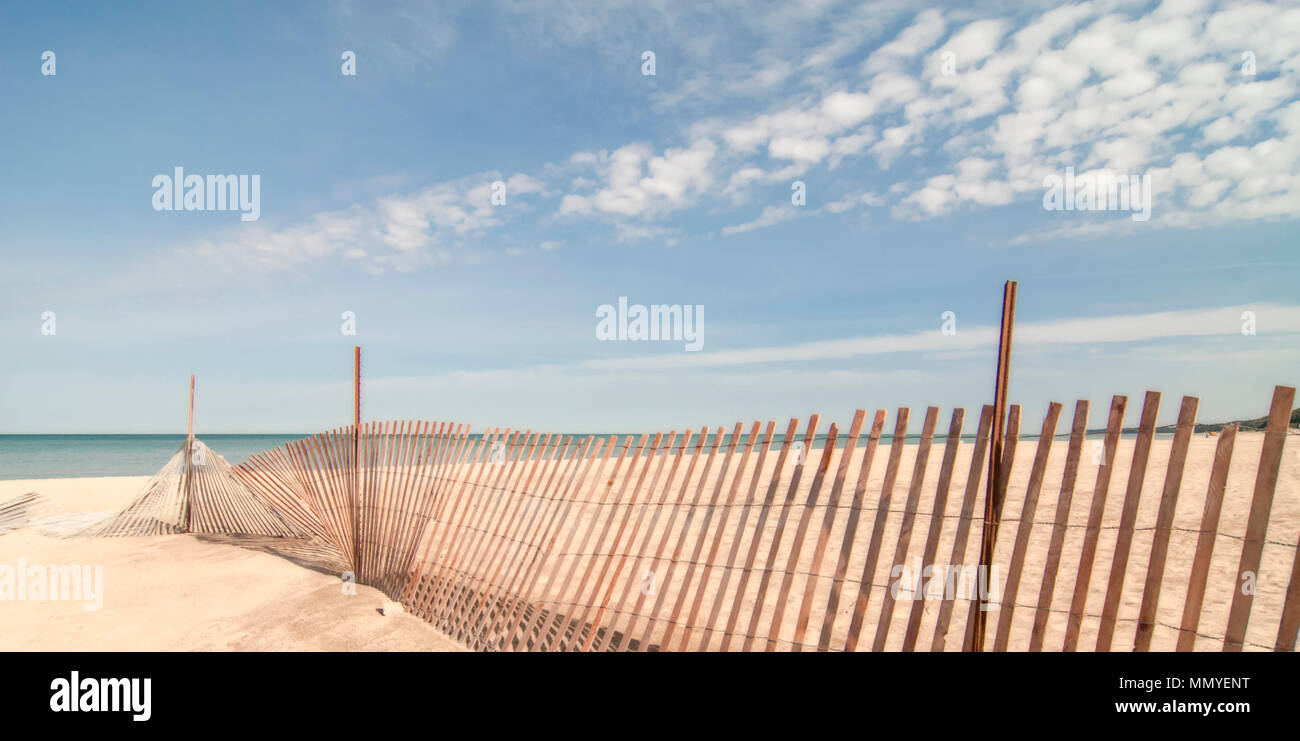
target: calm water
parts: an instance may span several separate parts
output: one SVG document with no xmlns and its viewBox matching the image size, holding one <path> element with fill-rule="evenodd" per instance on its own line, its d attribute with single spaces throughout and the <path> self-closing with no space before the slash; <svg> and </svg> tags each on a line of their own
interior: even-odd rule
<svg viewBox="0 0 1300 741">
<path fill-rule="evenodd" d="M 151 475 L 164 465 L 183 444 L 185 435 L 101 435 L 0 435 L 0 480 L 108 476 Z M 234 466 L 251 455 L 306 436 L 293 434 L 218 434 L 199 437 Z M 818 435 L 810 448 L 815 450 L 824 447 L 826 437 Z M 774 446 L 780 444 L 784 435 L 776 433 L 773 440 Z M 909 435 L 906 442 L 915 445 L 918 436 Z M 941 443 L 944 434 L 936 432 L 936 444 Z M 1022 434 L 1021 441 L 1032 440 L 1035 436 Z M 880 443 L 888 444 L 891 437 L 886 433 Z M 963 441 L 973 442 L 973 435 L 963 435 Z M 722 442 L 725 447 L 730 441 L 729 433 Z M 1100 439 L 1101 435 L 1089 433 L 1089 438 Z M 575 438 L 585 438 L 586 434 L 575 434 Z M 1058 435 L 1057 440 L 1067 439 L 1065 435 Z M 842 436 L 836 447 L 843 447 Z M 1158 433 L 1157 438 L 1169 437 Z"/>
<path fill-rule="evenodd" d="M 184 444 L 185 435 L 0 435 L 0 480 L 13 479 L 142 475 L 151 475 L 164 465 Z M 202 435 L 203 441 L 232 464 L 239 464 L 249 455 L 298 439 L 304 435 L 232 435 Z"/>
</svg>

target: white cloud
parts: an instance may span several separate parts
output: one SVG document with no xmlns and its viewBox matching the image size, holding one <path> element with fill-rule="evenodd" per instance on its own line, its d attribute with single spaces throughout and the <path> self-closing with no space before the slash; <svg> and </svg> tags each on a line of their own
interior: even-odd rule
<svg viewBox="0 0 1300 741">
<path fill-rule="evenodd" d="M 696 197 L 713 182 L 710 168 L 716 148 L 712 141 L 701 139 L 684 148 L 669 148 L 657 157 L 649 145 L 640 143 L 624 146 L 611 153 L 601 152 L 596 161 L 601 183 L 593 194 L 567 194 L 560 203 L 560 214 L 602 214 L 627 217 L 653 216 L 691 205 Z"/>
<path fill-rule="evenodd" d="M 724 227 L 722 231 L 724 235 L 729 235 L 743 233 L 791 219 L 797 215 L 797 207 L 790 205 L 782 206 L 767 206 L 755 220 L 737 225 Z"/>
<path fill-rule="evenodd" d="M 458 240 L 482 234 L 506 221 L 508 209 L 491 205 L 491 182 L 506 181 L 511 198 L 539 192 L 541 184 L 527 175 L 518 174 L 504 179 L 499 173 L 491 172 L 453 182 L 434 185 L 411 194 L 379 198 L 367 206 L 357 205 L 344 210 L 319 213 L 300 223 L 276 230 L 259 222 L 234 230 L 226 238 L 206 239 L 179 249 L 231 270 L 278 270 L 336 257 L 363 263 L 369 272 L 402 271 L 454 262 Z"/>
</svg>

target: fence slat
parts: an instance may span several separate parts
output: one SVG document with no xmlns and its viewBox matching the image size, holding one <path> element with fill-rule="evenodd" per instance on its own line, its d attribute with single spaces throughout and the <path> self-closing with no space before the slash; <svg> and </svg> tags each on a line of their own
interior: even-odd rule
<svg viewBox="0 0 1300 741">
<path fill-rule="evenodd" d="M 775 651 L 779 637 L 787 602 L 811 519 L 833 455 L 838 436 L 838 428 L 833 422 L 823 445 L 822 454 L 800 517 L 787 561 L 787 566 L 775 604 L 775 611 L 770 625 L 766 651 Z M 814 569 L 808 576 L 808 581 L 815 585 L 816 573 Z"/>
<path fill-rule="evenodd" d="M 933 435 L 937 423 L 939 408 L 930 405 L 927 409 L 913 467 L 913 472 L 903 513 L 891 568 L 891 579 L 893 568 L 905 564 L 916 512 L 918 508 Z M 895 598 L 892 586 L 884 591 L 872 650 L 878 652 L 884 651 L 887 640 L 895 606 Z M 918 581 L 923 577 L 919 572 L 915 577 Z"/>
<path fill-rule="evenodd" d="M 1178 651 L 1190 651 L 1194 649 L 1205 592 L 1215 544 L 1228 472 L 1238 426 L 1231 423 L 1220 430 L 1205 500 L 1199 536 L 1189 578 L 1177 647 Z"/>
<path fill-rule="evenodd" d="M 1068 523 L 1083 443 L 1086 436 L 1086 428 L 1090 402 L 1081 400 L 1076 403 L 1073 423 L 1055 513 L 1053 532 L 1045 562 L 1035 617 L 1031 632 L 1029 651 L 1036 652 L 1041 651 L 1046 626 L 1050 613 L 1051 605 Z"/>
<path fill-rule="evenodd" d="M 838 615 L 841 592 L 845 582 L 852 549 L 858 534 L 860 518 L 872 464 L 886 417 L 886 410 L 876 410 L 874 419 L 859 469 L 853 496 L 831 585 L 818 644 L 818 651 L 828 651 L 830 647 L 834 624 Z"/>
<path fill-rule="evenodd" d="M 727 651 L 734 636 L 749 581 L 752 575 L 755 561 L 763 536 L 766 523 L 771 512 L 782 472 L 797 431 L 798 419 L 791 418 L 782 440 L 782 445 L 762 504 L 759 509 L 759 517 L 754 528 L 743 569 L 724 632 L 721 650 Z M 761 469 L 755 473 L 756 478 L 761 474 Z M 756 604 L 752 609 L 756 612 L 759 608 Z"/>
<path fill-rule="evenodd" d="M 724 632 L 723 640 L 727 640 L 725 631 L 718 631 L 716 627 L 721 625 L 721 611 L 726 603 L 727 589 L 733 571 L 737 569 L 737 558 L 746 534 L 751 532 L 745 527 L 755 504 L 755 498 L 774 433 L 775 421 L 768 420 L 760 445 L 758 458 L 750 476 L 750 484 L 730 548 L 720 584 L 704 628 L 704 646 L 706 647 L 714 632 Z M 751 540 L 756 542 L 762 533 L 754 532 L 751 536 Z M 751 435 L 751 451 L 754 444 Z"/>
<path fill-rule="evenodd" d="M 827 502 L 823 516 L 822 524 L 814 550 L 810 570 L 810 575 L 805 584 L 804 593 L 797 619 L 792 648 L 797 652 L 802 650 L 823 560 L 840 503 L 850 461 L 853 456 L 865 417 L 865 411 L 860 409 L 855 412 L 844 447 L 841 452 L 830 496 Z"/>
<path fill-rule="evenodd" d="M 820 416 L 815 414 L 809 418 L 801 448 L 795 462 L 790 483 L 779 512 L 777 522 L 764 567 L 761 574 L 755 603 L 742 647 L 742 651 L 749 651 L 757 635 L 759 621 L 763 614 L 767 591 L 769 587 L 791 508 L 797 493 L 798 485 L 803 472 L 808 454 L 811 450 Z"/>
<path fill-rule="evenodd" d="M 1107 499 L 1111 474 L 1121 432 L 1128 397 L 1116 395 L 1112 399 L 1102 451 L 1102 459 L 1094 485 L 1093 497 L 1080 554 L 1080 558 L 1062 650 L 1071 653 L 1077 647 L 1089 591 L 1089 587 Z"/>
<path fill-rule="evenodd" d="M 1166 471 L 1166 477 L 1159 508 L 1147 570 L 1134 647 L 1134 651 L 1148 651 L 1153 635 L 1168 547 L 1188 448 L 1194 428 L 1198 398 L 1185 396 L 1182 401 Z"/>
<path fill-rule="evenodd" d="M 688 595 L 690 587 L 696 586 L 696 599 L 694 612 L 698 613 L 698 606 L 708 582 L 707 573 L 697 586 L 693 578 L 700 564 L 700 559 L 707 536 L 711 534 L 709 529 L 712 522 L 725 481 L 739 443 L 743 423 L 737 422 L 731 435 L 729 445 L 698 531 L 693 550 L 688 560 L 687 570 L 682 580 L 682 588 L 678 590 L 676 601 L 674 605 L 661 642 L 663 650 L 669 650 L 672 645 L 672 639 Z M 690 637 L 690 619 L 688 619 L 680 643 L 676 650 L 683 650 Z M 721 442 L 722 428 L 718 427 L 718 446 Z M 702 477 L 701 484 L 706 480 Z"/>
<path fill-rule="evenodd" d="M 736 470 L 724 504 L 723 517 L 714 530 L 714 536 L 711 542 L 709 551 L 703 562 L 704 566 L 700 581 L 686 624 L 678 650 L 689 650 L 690 640 L 694 626 L 698 618 L 702 603 L 723 538 L 726 533 L 730 512 L 741 484 L 760 429 L 760 423 L 755 421 L 749 435 L 745 450 Z M 726 575 L 724 574 L 719 588 L 714 594 L 714 605 L 720 606 L 726 590 Z M 732 437 L 737 438 L 742 427 L 738 422 Z M 736 542 L 740 540 L 742 533 L 737 531 L 735 537 Z M 720 487 L 725 477 L 720 475 L 718 483 Z M 703 640 L 709 640 L 706 632 Z"/>
<path fill-rule="evenodd" d="M 902 406 L 897 412 L 895 428 L 890 444 L 890 451 L 867 552 L 845 646 L 845 651 L 852 652 L 856 650 L 873 586 L 874 574 L 882 547 L 884 534 L 894 487 L 904 446 L 910 409 Z"/>
<path fill-rule="evenodd" d="M 1254 596 L 1253 592 L 1242 589 L 1241 581 L 1246 574 L 1258 574 L 1284 446 L 1295 396 L 1295 387 L 1276 386 L 1274 392 L 1257 470 L 1251 506 L 1231 603 L 1223 650 L 1236 652 L 1242 650 Z"/>
<path fill-rule="evenodd" d="M 622 642 L 618 645 L 613 644 L 619 618 L 637 580 L 636 565 L 646 558 L 652 543 L 655 530 L 655 524 L 670 494 L 671 484 L 680 456 L 675 458 L 666 483 L 663 488 L 663 497 L 657 505 L 654 501 L 654 495 L 665 464 L 668 458 L 672 457 L 672 449 L 677 436 L 676 431 L 672 431 L 666 441 L 647 492 L 647 504 L 655 509 L 644 534 L 639 540 L 640 546 L 631 564 L 631 569 L 621 595 L 616 603 L 615 613 L 605 640 L 596 645 L 596 650 L 603 650 L 603 646 L 609 645 L 625 651 L 631 636 L 626 629 L 622 634 Z M 644 519 L 647 507 L 643 507 L 638 514 L 631 538 L 636 542 L 636 536 Z M 622 566 L 621 561 L 615 575 L 615 581 Z"/>
<path fill-rule="evenodd" d="M 961 442 L 961 434 L 964 418 L 964 410 L 956 407 L 953 411 L 946 441 L 934 498 L 931 508 L 930 521 L 922 557 L 922 568 L 932 568 L 932 580 L 940 573 L 938 564 L 934 562 L 939 546 L 956 456 Z M 926 592 L 930 584 L 924 580 L 924 572 L 916 576 L 922 591 L 919 597 L 915 595 L 905 631 L 902 649 L 905 653 L 913 651 L 919 636 L 920 624 L 923 616 L 925 601 L 930 597 Z"/>
<path fill-rule="evenodd" d="M 931 651 L 944 651 L 948 629 L 955 604 L 956 594 L 952 584 L 958 570 L 964 569 L 963 561 L 974 517 L 974 509 L 978 496 L 991 432 L 994 409 L 992 405 L 983 405 L 981 412 L 967 476 L 967 480 L 951 552 L 948 560 L 944 599 L 940 603 L 931 644 Z"/>
<path fill-rule="evenodd" d="M 554 547 L 568 521 L 568 514 L 580 498 L 589 475 L 602 464 L 606 442 L 613 444 L 611 439 L 588 436 L 576 457 L 559 495 L 560 503 L 553 507 L 533 557 L 525 567 L 525 574 L 518 604 L 508 610 L 499 647 L 506 651 L 526 650 L 541 646 L 541 636 L 535 642 L 531 636 L 543 617 L 541 591 L 551 587 L 552 571 L 556 565 L 552 560 Z"/>
<path fill-rule="evenodd" d="M 999 606 L 999 617 L 994 646 L 994 651 L 1007 651 L 1016 601 L 1037 508 L 1037 503 L 1046 469 L 1047 461 L 1056 432 L 1062 405 L 1051 401 L 1042 426 L 1021 512 L 1007 576 Z"/>
<path fill-rule="evenodd" d="M 707 438 L 708 428 L 701 429 L 685 475 L 679 488 L 675 502 L 669 505 L 669 496 L 678 467 L 685 454 L 685 449 L 694 434 L 688 430 L 682 440 L 665 484 L 663 506 L 656 509 L 647 531 L 647 539 L 654 535 L 657 518 L 664 509 L 669 509 L 669 518 L 658 540 L 653 557 L 648 561 L 650 580 L 649 588 L 656 590 L 653 593 L 643 586 L 632 609 L 629 622 L 624 630 L 624 639 L 618 651 L 628 651 L 631 647 L 646 599 L 651 594 L 657 595 L 659 586 L 655 571 L 671 538 L 674 525 L 690 485 L 691 473 L 700 456 L 699 454 Z M 649 650 L 643 641 L 637 647 L 642 650 Z"/>
<path fill-rule="evenodd" d="M 1148 391 L 1145 397 L 1122 509 L 1108 584 L 1099 627 L 1096 651 L 1109 651 L 1117 618 L 1144 480 L 1155 429 L 1161 395 L 1157 392 Z"/>
</svg>

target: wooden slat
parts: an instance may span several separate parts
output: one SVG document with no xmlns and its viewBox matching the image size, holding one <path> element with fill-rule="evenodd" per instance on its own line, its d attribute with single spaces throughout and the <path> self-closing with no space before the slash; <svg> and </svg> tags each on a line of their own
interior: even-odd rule
<svg viewBox="0 0 1300 741">
<path fill-rule="evenodd" d="M 529 490 L 533 478 L 546 459 L 546 451 L 550 449 L 553 441 L 558 443 L 558 435 L 549 434 L 533 438 L 520 459 L 517 476 L 506 478 L 504 495 L 512 506 L 503 516 L 486 551 L 473 560 L 476 581 L 481 584 L 478 594 L 464 610 L 458 621 L 454 622 L 449 634 L 464 642 L 471 643 L 481 620 L 487 618 L 493 606 L 490 600 L 500 597 L 499 586 L 501 563 L 509 552 L 521 542 L 522 533 L 533 521 L 529 515 L 540 509 L 542 501 Z"/>
<path fill-rule="evenodd" d="M 749 581 L 752 575 L 757 555 L 764 533 L 766 522 L 772 510 L 782 471 L 797 432 L 798 418 L 791 418 L 784 436 L 764 500 L 759 509 L 759 517 L 755 526 L 743 569 L 724 632 L 721 650 L 727 651 L 734 635 Z M 752 610 L 756 612 L 761 608 L 756 604 Z"/>
<path fill-rule="evenodd" d="M 829 651 L 834 627 L 838 615 L 839 605 L 853 546 L 856 540 L 871 467 L 886 417 L 886 410 L 877 410 L 858 471 L 858 475 L 832 580 L 818 644 L 818 651 Z"/>
<path fill-rule="evenodd" d="M 873 586 L 873 579 L 883 542 L 885 528 L 902 453 L 905 445 L 906 432 L 910 410 L 902 406 L 897 412 L 895 428 L 890 445 L 890 452 L 869 543 L 846 640 L 845 651 L 852 652 L 856 650 Z"/>
<path fill-rule="evenodd" d="M 946 567 L 962 567 L 970 531 L 974 518 L 974 508 L 978 497 L 991 431 L 994 412 L 992 405 L 983 405 L 971 457 L 964 494 L 950 555 Z M 931 644 L 931 651 L 940 652 L 945 648 L 948 629 L 955 603 L 955 596 L 945 593 L 944 599 L 940 603 Z"/>
<path fill-rule="evenodd" d="M 660 647 L 666 647 L 671 638 L 675 621 L 690 584 L 688 579 L 673 581 L 680 562 L 684 559 L 685 550 L 697 512 L 702 503 L 702 499 L 717 452 L 721 446 L 725 431 L 720 425 L 715 430 L 712 444 L 708 445 L 708 452 L 703 469 L 697 480 L 692 476 L 695 460 L 687 472 L 685 486 L 695 482 L 694 493 L 685 507 L 685 513 L 670 557 L 662 570 L 662 581 L 658 578 L 661 574 L 656 570 L 657 595 L 653 606 L 649 612 L 649 619 L 639 644 L 644 647 L 651 645 L 657 627 L 662 619 L 664 632 L 659 642 Z M 671 586 L 677 586 L 677 600 L 670 608 L 667 601 Z"/>
<path fill-rule="evenodd" d="M 787 564 L 776 600 L 772 619 L 769 628 L 766 650 L 773 651 L 777 648 L 788 599 L 811 519 L 833 455 L 838 436 L 838 428 L 833 422 L 823 445 L 821 456 L 800 517 L 787 559 Z M 815 584 L 816 575 L 815 570 L 808 576 L 808 581 Z"/>
<path fill-rule="evenodd" d="M 999 607 L 999 617 L 993 650 L 1001 652 L 1007 650 L 1017 597 L 1037 508 L 1037 504 L 1052 444 L 1054 440 L 1062 405 L 1051 401 L 1041 429 L 1021 511 L 1020 519 Z"/>
<path fill-rule="evenodd" d="M 754 421 L 748 436 L 748 441 L 732 479 L 723 508 L 722 517 L 713 531 L 713 535 L 708 552 L 703 559 L 703 569 L 677 650 L 684 651 L 689 650 L 691 637 L 700 612 L 722 541 L 727 531 L 727 524 L 738 491 L 742 483 L 749 459 L 754 448 L 760 428 L 760 422 Z M 713 592 L 714 605 L 719 606 L 725 595 L 726 575 L 723 574 L 720 587 Z M 733 450 L 739 438 L 741 426 L 738 422 L 733 434 Z M 726 467 L 718 479 L 718 487 L 724 482 Z M 735 535 L 736 541 L 740 540 L 742 534 L 738 531 Z M 699 550 L 693 560 L 699 560 Z M 707 632 L 703 638 L 707 641 L 708 637 Z M 702 531 L 707 529 L 707 523 Z"/>
<path fill-rule="evenodd" d="M 691 473 L 700 456 L 700 452 L 707 439 L 708 431 L 707 427 L 701 429 L 675 500 L 670 505 L 669 498 L 676 473 L 685 455 L 685 449 L 695 433 L 687 431 L 679 446 L 664 487 L 663 506 L 657 507 L 647 530 L 647 539 L 652 538 L 661 512 L 668 509 L 669 517 L 662 532 L 656 541 L 654 554 L 647 562 L 652 579 L 651 584 L 657 598 L 661 585 L 655 572 L 673 533 L 675 524 L 691 482 Z M 649 595 L 647 588 L 641 588 L 631 612 L 630 619 L 623 632 L 624 638 L 617 650 L 630 651 L 642 615 L 642 611 Z M 637 644 L 640 650 L 648 650 L 643 641 Z"/>
<path fill-rule="evenodd" d="M 1108 494 L 1110 480 L 1122 427 L 1128 397 L 1116 395 L 1112 399 L 1104 442 L 1102 461 L 1096 477 L 1090 510 L 1080 554 L 1080 559 L 1063 642 L 1063 651 L 1070 652 L 1076 650 L 1089 592 L 1089 587 Z"/>
<path fill-rule="evenodd" d="M 746 527 L 750 515 L 756 504 L 755 498 L 764 468 L 767 455 L 770 450 L 775 428 L 775 421 L 769 420 L 765 428 L 761 441 L 757 443 L 759 452 L 757 461 L 750 474 L 750 483 L 727 558 L 719 588 L 715 595 L 714 602 L 704 628 L 704 642 L 706 647 L 714 632 L 725 633 L 721 628 L 723 623 L 732 620 L 723 621 L 721 612 L 726 602 L 728 587 L 733 571 L 737 570 L 737 559 L 746 535 L 750 535 L 751 542 L 757 542 L 762 533 Z M 754 444 L 751 438 L 751 451 Z M 743 586 L 739 591 L 743 593 Z"/>
<path fill-rule="evenodd" d="M 1194 429 L 1198 398 L 1185 396 L 1182 401 L 1166 471 L 1166 476 L 1150 553 L 1135 639 L 1134 651 L 1148 651 L 1153 635 L 1169 542 L 1189 444 Z"/>
<path fill-rule="evenodd" d="M 1194 649 L 1199 623 L 1219 522 L 1228 472 L 1238 427 L 1235 423 L 1223 427 L 1219 433 L 1205 501 L 1198 540 L 1190 574 L 1177 646 L 1177 651 L 1190 651 Z"/>
<path fill-rule="evenodd" d="M 547 515 L 553 515 L 558 506 L 554 496 L 557 486 L 563 486 L 564 475 L 572 475 L 579 463 L 580 453 L 568 456 L 574 442 L 574 436 L 566 436 L 558 447 L 549 456 L 543 469 L 549 468 L 549 472 L 538 486 L 534 496 L 535 504 L 519 539 L 504 555 L 498 568 L 502 576 L 491 581 L 500 587 L 495 591 L 501 600 L 485 617 L 482 629 L 475 637 L 475 646 L 481 648 L 495 647 L 495 641 L 501 630 L 505 629 L 507 616 L 513 617 L 515 610 L 523 600 L 520 590 L 531 565 L 538 556 L 542 541 L 547 532 Z"/>
<path fill-rule="evenodd" d="M 939 409 L 931 405 L 927 410 L 923 423 L 921 438 L 918 444 L 908 495 L 904 508 L 892 563 L 894 567 L 905 566 L 915 517 L 918 507 L 934 431 L 937 424 Z M 895 598 L 892 586 L 884 591 L 872 651 L 880 652 L 885 650 L 891 625 L 895 604 Z M 922 574 L 915 574 L 918 584 L 922 579 Z M 891 567 L 890 578 L 893 576 Z"/>
<path fill-rule="evenodd" d="M 839 459 L 830 496 L 825 507 L 822 523 L 814 549 L 809 577 L 806 581 L 803 597 L 797 619 L 792 648 L 797 652 L 801 651 L 810 617 L 813 600 L 817 588 L 823 561 L 838 510 L 850 462 L 853 456 L 865 417 L 865 410 L 858 409 L 852 421 L 849 433 Z"/>
<path fill-rule="evenodd" d="M 931 579 L 938 578 L 940 566 L 935 563 L 944 521 L 955 461 L 961 442 L 961 434 L 964 418 L 964 409 L 956 408 L 952 414 L 934 497 L 931 507 L 930 521 L 921 561 L 923 569 L 931 568 Z M 928 585 L 923 572 L 917 576 L 920 595 L 915 595 L 908 619 L 902 646 L 904 652 L 914 651 L 918 639 L 925 603 L 929 596 L 926 592 Z"/>
<path fill-rule="evenodd" d="M 522 597 L 516 605 L 508 609 L 503 623 L 505 629 L 498 647 L 508 651 L 541 647 L 541 640 L 534 641 L 531 635 L 543 617 L 540 599 L 532 603 L 543 578 L 547 579 L 546 589 L 551 586 L 552 572 L 558 562 L 552 561 L 554 547 L 569 520 L 568 514 L 573 508 L 584 489 L 587 478 L 604 460 L 602 455 L 607 439 L 592 437 L 587 438 L 570 468 L 562 487 L 556 494 L 558 505 L 552 507 L 547 523 L 542 528 L 542 537 L 534 554 L 524 567 L 523 587 L 519 592 Z"/>
<path fill-rule="evenodd" d="M 707 573 L 696 586 L 694 579 L 714 515 L 725 483 L 727 473 L 733 460 L 742 429 L 742 423 L 737 422 L 730 437 L 730 443 L 714 485 L 713 491 L 705 510 L 692 552 L 687 561 L 687 570 L 682 580 L 682 586 L 678 591 L 676 600 L 661 639 L 661 648 L 668 651 L 674 646 L 673 639 L 690 587 L 697 586 L 696 594 L 701 598 L 708 583 Z M 684 650 L 684 644 L 690 637 L 689 621 L 683 632 L 682 645 L 676 646 L 676 650 Z M 701 480 L 702 485 L 707 478 L 707 472 Z M 698 601 L 694 612 L 698 613 Z M 714 445 L 719 448 L 720 441 Z M 718 428 L 721 436 L 722 428 Z"/>
<path fill-rule="evenodd" d="M 500 463 L 492 460 L 493 450 L 485 447 L 482 474 L 466 495 L 474 504 L 474 513 L 457 532 L 453 548 L 444 560 L 446 567 L 443 571 L 444 586 L 433 608 L 437 626 L 445 632 L 453 633 L 469 596 L 468 587 L 475 582 L 472 570 L 480 549 L 485 542 L 492 539 L 498 520 L 505 512 L 510 498 L 501 483 L 513 467 L 518 446 L 536 439 L 530 431 L 516 431 L 504 440 L 504 458 Z"/>
<path fill-rule="evenodd" d="M 615 521 L 620 520 L 624 525 L 632 507 L 624 505 L 626 493 L 639 465 L 643 473 L 649 470 L 652 461 L 643 455 L 648 441 L 648 435 L 641 435 L 634 451 L 628 459 L 628 467 L 617 492 L 609 500 L 601 519 L 600 532 L 590 549 L 583 548 L 581 552 L 594 554 L 587 557 L 582 577 L 574 593 L 573 627 L 574 637 L 567 645 L 571 647 L 582 645 L 588 648 L 596 638 L 598 623 L 591 623 L 587 637 L 584 641 L 580 632 L 587 624 L 601 588 L 601 583 L 611 561 L 611 555 L 618 551 L 617 545 L 621 530 L 615 533 L 614 539 L 605 544 Z M 601 568 L 590 597 L 587 596 L 587 587 L 599 561 Z M 636 488 L 633 488 L 631 501 L 635 502 Z M 556 650 L 562 645 L 558 639 L 555 645 Z"/>
<path fill-rule="evenodd" d="M 613 438 L 606 463 L 613 461 L 612 469 L 606 474 L 604 465 L 598 470 L 599 476 L 593 480 L 593 486 L 586 496 L 588 500 L 576 516 L 571 535 L 581 532 L 575 543 L 571 538 L 561 550 L 560 557 L 569 559 L 568 566 L 562 570 L 564 575 L 558 582 L 558 588 L 551 591 L 554 596 L 546 602 L 553 607 L 552 615 L 542 621 L 539 631 L 539 640 L 544 642 L 553 630 L 554 636 L 550 642 L 539 646 L 539 650 L 556 651 L 566 647 L 566 634 L 572 627 L 575 639 L 581 626 L 573 625 L 573 612 L 578 606 L 578 601 L 571 596 L 570 587 L 579 568 L 594 546 L 593 538 L 602 519 L 601 514 L 611 509 L 607 504 L 612 501 L 615 482 L 632 448 L 634 436 L 626 435 L 621 445 Z M 557 561 L 558 568 L 562 561 Z"/>
<path fill-rule="evenodd" d="M 637 511 L 637 520 L 632 527 L 627 554 L 621 555 L 604 602 L 610 603 L 610 595 L 628 557 L 632 556 L 627 579 L 623 585 L 623 590 L 614 604 L 614 615 L 610 620 L 610 627 L 594 647 L 598 652 L 612 646 L 616 649 L 627 649 L 629 638 L 627 630 L 620 633 L 617 626 L 629 611 L 624 608 L 632 594 L 632 590 L 638 585 L 637 564 L 648 556 L 654 541 L 655 524 L 672 494 L 672 478 L 681 455 L 672 456 L 672 447 L 677 438 L 677 430 L 671 430 L 658 457 L 654 474 L 646 488 L 646 506 Z M 663 487 L 663 497 L 656 502 L 654 495 L 659 489 L 659 479 L 669 458 L 676 462 L 669 469 L 667 482 Z M 648 509 L 653 511 L 644 533 L 640 531 Z M 632 544 L 637 542 L 636 555 L 632 555 Z M 621 638 L 619 643 L 614 643 L 615 637 Z"/>
<path fill-rule="evenodd" d="M 621 553 L 601 602 L 601 610 L 592 622 L 599 625 L 605 610 L 610 610 L 612 614 L 609 627 L 590 648 L 600 652 L 613 644 L 617 626 L 633 587 L 637 583 L 635 565 L 648 551 L 653 533 L 653 523 L 643 535 L 640 528 L 648 509 L 655 507 L 656 514 L 661 510 L 655 506 L 654 496 L 665 465 L 671 453 L 677 434 L 674 429 L 664 438 L 657 436 L 652 454 L 655 458 L 654 473 L 647 487 L 638 484 L 637 490 L 645 492 L 646 506 L 637 507 L 637 515 L 623 553 Z M 632 570 L 629 574 L 618 601 L 611 606 L 612 595 L 630 555 L 632 558 Z M 642 477 L 650 468 L 649 460 L 643 470 Z M 668 496 L 668 487 L 664 487 L 664 497 Z M 616 634 L 625 639 L 626 635 Z M 635 546 L 636 556 L 632 555 Z"/>
<path fill-rule="evenodd" d="M 1159 392 L 1148 391 L 1145 396 L 1143 408 L 1118 529 L 1116 543 L 1107 590 L 1098 631 L 1096 651 L 1109 651 L 1118 614 L 1145 474 L 1155 430 L 1158 411 L 1161 396 Z"/>
<path fill-rule="evenodd" d="M 749 651 L 758 635 L 759 618 L 768 613 L 765 609 L 766 597 L 776 563 L 789 515 L 808 456 L 811 450 L 820 416 L 815 414 L 809 418 L 803 440 L 802 460 L 796 460 L 787 492 L 779 511 L 777 522 L 760 577 L 754 605 L 742 645 L 742 651 Z M 777 483 L 780 473 L 778 469 L 773 478 L 773 486 Z"/>
<path fill-rule="evenodd" d="M 507 445 L 521 433 L 506 429 L 492 436 L 484 435 L 476 449 L 471 450 L 471 467 L 455 497 L 464 504 L 459 510 L 452 513 L 454 519 L 448 522 L 434 556 L 431 575 L 438 579 L 435 587 L 428 597 L 424 609 L 436 625 L 440 623 L 449 607 L 460 596 L 457 587 L 462 582 L 457 572 L 461 556 L 470 541 L 477 525 L 487 515 L 488 507 L 483 506 L 479 489 L 497 471 L 491 460 L 492 444 L 499 441 Z"/>
<path fill-rule="evenodd" d="M 1295 387 L 1276 386 L 1274 392 L 1257 470 L 1251 507 L 1248 517 L 1241 558 L 1237 569 L 1223 650 L 1237 652 L 1242 650 L 1253 601 L 1253 590 L 1243 590 L 1243 578 L 1249 573 L 1257 578 L 1283 452 L 1295 396 Z"/>
<path fill-rule="evenodd" d="M 1052 602 L 1071 509 L 1083 444 L 1086 437 L 1087 421 L 1090 403 L 1086 400 L 1079 400 L 1076 404 L 1069 444 L 1056 506 L 1052 535 L 1044 566 L 1036 612 L 1030 638 L 1029 651 L 1035 652 L 1041 651 Z"/>
<path fill-rule="evenodd" d="M 560 603 L 564 601 L 564 590 L 568 585 L 560 581 L 565 565 L 565 553 L 571 552 L 584 518 L 584 513 L 592 511 L 598 503 L 592 499 L 596 489 L 601 486 L 602 475 L 605 465 L 618 449 L 618 436 L 610 436 L 596 446 L 579 479 L 566 497 L 566 505 L 548 542 L 546 560 L 542 562 L 535 576 L 537 583 L 545 577 L 545 586 L 539 589 L 530 588 L 526 594 L 533 603 L 532 617 L 528 620 L 519 639 L 520 648 L 532 651 L 540 651 L 549 649 L 550 627 L 563 619 Z M 564 537 L 557 554 L 554 549 L 563 533 Z M 553 608 L 548 612 L 542 607 L 549 604 Z"/>
</svg>

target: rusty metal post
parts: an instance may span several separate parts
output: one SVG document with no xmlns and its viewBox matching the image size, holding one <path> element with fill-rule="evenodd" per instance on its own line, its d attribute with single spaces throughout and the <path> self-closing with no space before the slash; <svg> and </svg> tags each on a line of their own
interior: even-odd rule
<svg viewBox="0 0 1300 741">
<path fill-rule="evenodd" d="M 354 414 L 353 437 L 352 473 L 353 507 L 353 567 L 355 571 L 354 577 L 357 582 L 361 582 L 360 539 L 360 500 L 359 451 L 361 416 L 361 346 L 354 346 Z"/>
<path fill-rule="evenodd" d="M 1004 291 L 995 386 L 993 428 L 991 435 L 989 475 L 987 482 L 980 561 L 978 575 L 980 583 L 980 608 L 977 612 L 972 647 L 975 652 L 983 651 L 990 591 L 992 583 L 991 572 L 997 536 L 998 524 L 1005 488 L 1003 479 L 1009 472 L 1002 471 L 1002 462 L 1006 417 L 1008 380 L 1017 285 L 1016 281 L 1006 281 Z"/>
</svg>

